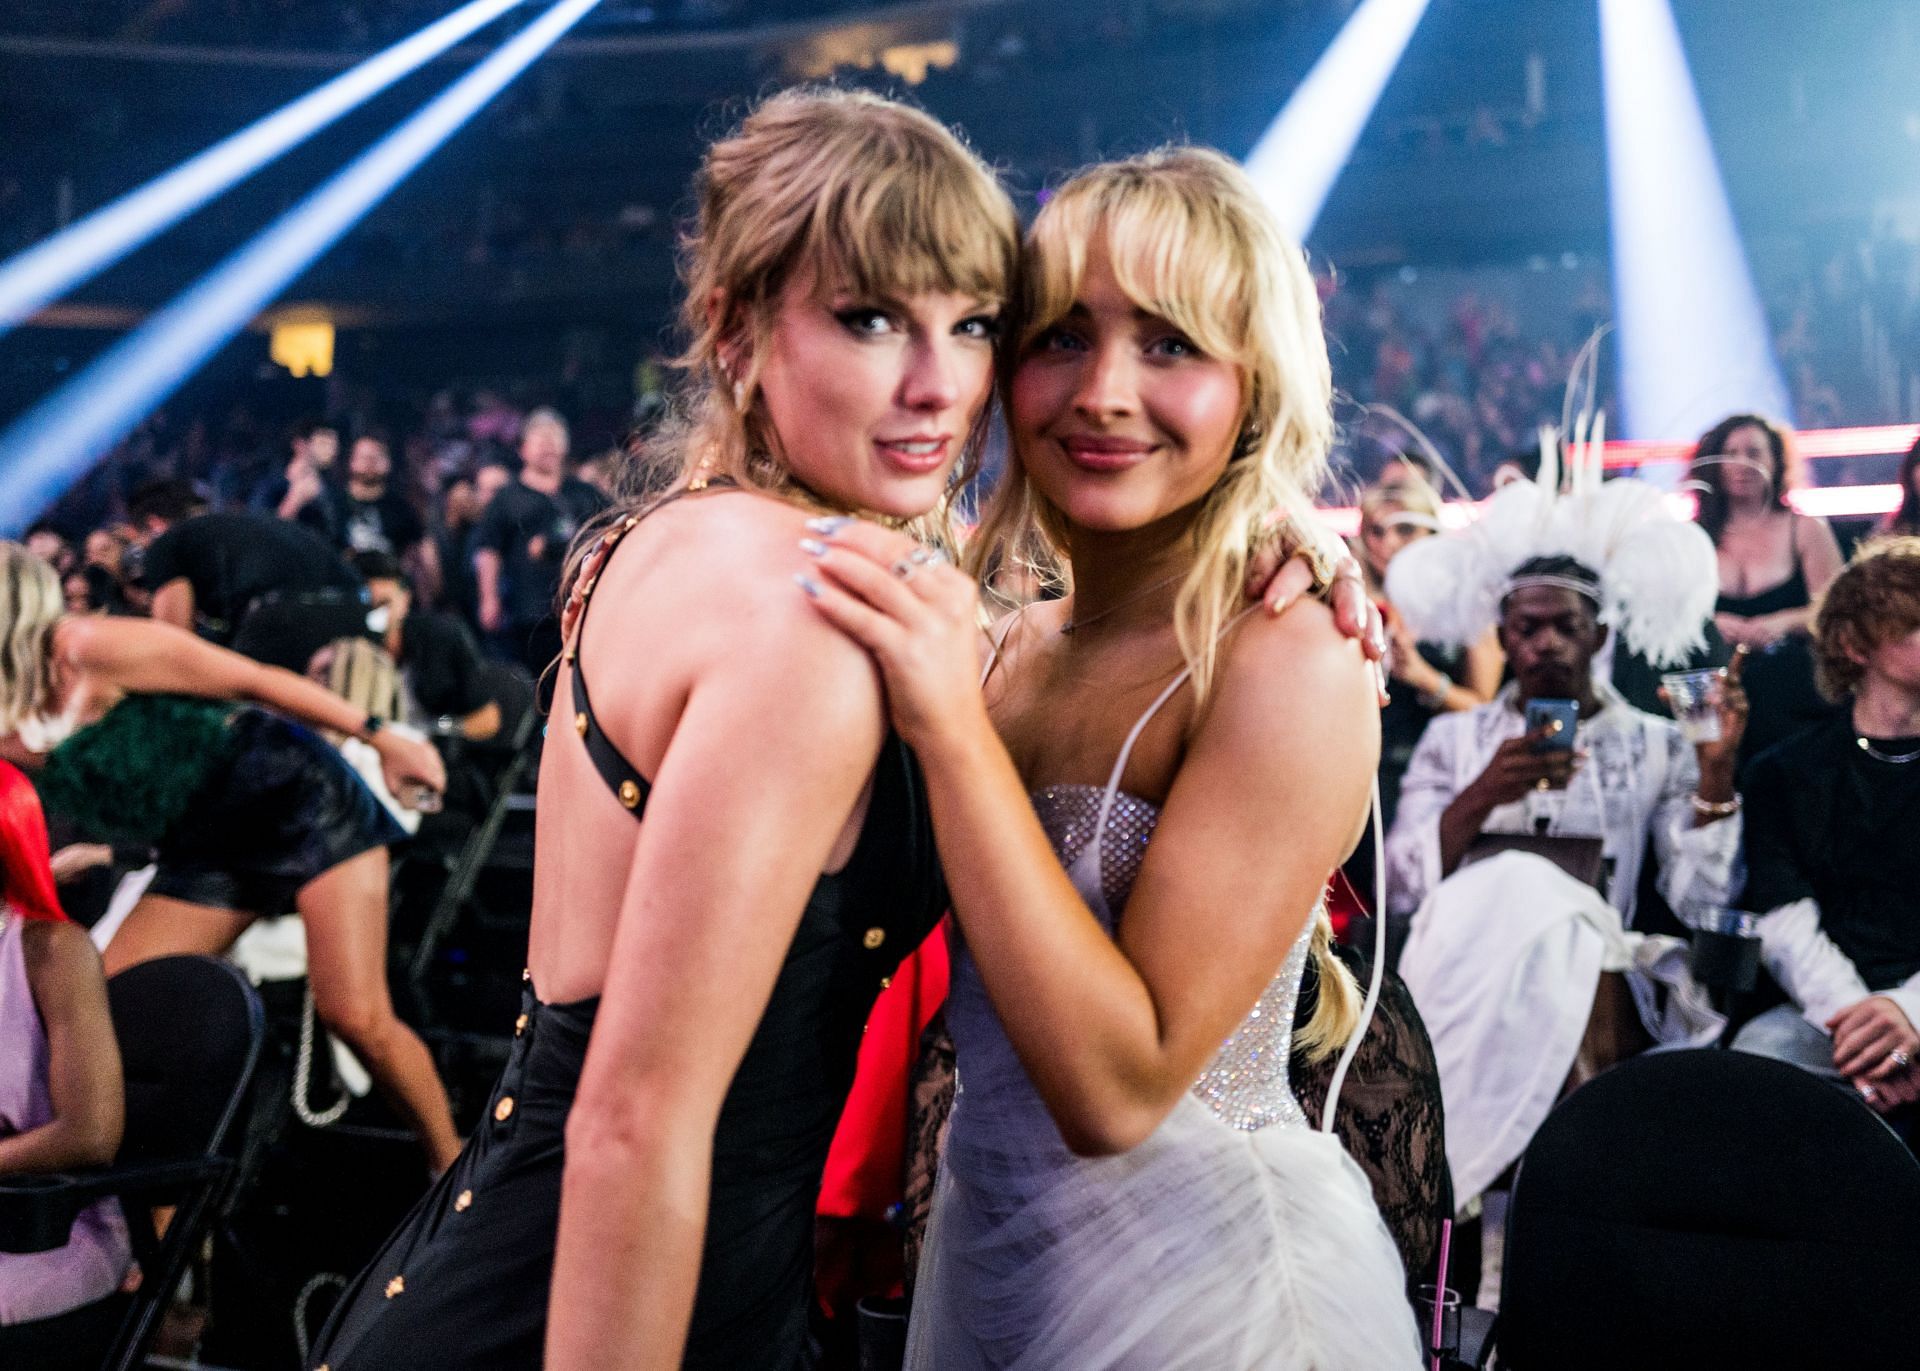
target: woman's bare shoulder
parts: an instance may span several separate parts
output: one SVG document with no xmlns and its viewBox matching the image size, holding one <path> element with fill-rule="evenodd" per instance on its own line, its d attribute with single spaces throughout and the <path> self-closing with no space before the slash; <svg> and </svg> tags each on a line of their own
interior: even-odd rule
<svg viewBox="0 0 1920 1371">
<path fill-rule="evenodd" d="M 1377 728 L 1378 710 L 1373 674 L 1357 641 L 1342 633 L 1330 608 L 1318 599 L 1298 600 L 1278 617 L 1260 610 L 1247 614 L 1224 643 L 1206 717 L 1246 720 L 1263 718 L 1276 722 L 1292 715 L 1323 720 L 1329 728 Z"/>
<path fill-rule="evenodd" d="M 1246 613 L 1223 644 L 1222 681 L 1235 672 L 1266 680 L 1277 671 L 1297 678 L 1323 671 L 1359 679 L 1366 673 L 1365 658 L 1357 640 L 1342 632 L 1330 607 L 1318 598 L 1302 597 L 1277 616 L 1260 608 Z"/>
<path fill-rule="evenodd" d="M 764 594 L 767 575 L 783 571 L 790 574 L 802 568 L 801 540 L 808 536 L 807 522 L 814 514 L 792 503 L 754 491 L 721 491 L 679 499 L 654 514 L 643 525 L 649 554 L 643 559 L 615 557 L 614 564 L 644 560 L 650 569 L 678 576 L 693 575 L 708 594 Z"/>
<path fill-rule="evenodd" d="M 44 1005 L 54 992 L 103 978 L 102 963 L 86 929 L 73 922 L 33 919 L 25 921 L 21 930 L 23 958 L 36 1001 Z"/>
<path fill-rule="evenodd" d="M 602 616 L 609 602 L 623 602 L 628 612 L 615 615 L 630 623 L 643 614 L 646 630 L 607 635 L 603 627 L 588 626 L 586 652 L 602 659 L 609 651 L 644 667 L 658 658 L 660 634 L 671 634 L 692 648 L 686 659 L 702 679 L 763 680 L 772 689 L 815 696 L 851 690 L 872 696 L 871 708 L 880 708 L 872 661 L 857 644 L 824 622 L 794 579 L 808 572 L 809 560 L 801 547 L 812 512 L 785 501 L 753 492 L 729 491 L 678 500 L 649 517 L 634 533 L 647 535 L 634 549 L 620 548 L 603 571 L 593 597 Z"/>
</svg>

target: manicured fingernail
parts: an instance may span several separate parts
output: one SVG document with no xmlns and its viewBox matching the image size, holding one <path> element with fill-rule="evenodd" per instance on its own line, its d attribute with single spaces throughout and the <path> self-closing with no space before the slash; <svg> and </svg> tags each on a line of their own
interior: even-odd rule
<svg viewBox="0 0 1920 1371">
<path fill-rule="evenodd" d="M 823 516 L 807 520 L 805 526 L 808 530 L 827 536 L 832 536 L 851 521 L 847 516 Z"/>
<path fill-rule="evenodd" d="M 809 538 L 800 540 L 799 545 L 802 551 L 813 557 L 820 557 L 825 555 L 828 550 L 826 543 L 816 539 Z"/>
<path fill-rule="evenodd" d="M 822 592 L 822 588 L 819 583 L 812 578 L 802 573 L 795 573 L 793 579 L 802 591 L 812 598 L 818 598 Z"/>
</svg>

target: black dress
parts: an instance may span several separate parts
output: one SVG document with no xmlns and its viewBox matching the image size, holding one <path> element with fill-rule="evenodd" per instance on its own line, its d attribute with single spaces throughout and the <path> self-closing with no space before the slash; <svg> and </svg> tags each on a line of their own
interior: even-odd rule
<svg viewBox="0 0 1920 1371">
<path fill-rule="evenodd" d="M 864 1023 L 884 980 L 931 929 L 945 905 L 922 780 L 910 751 L 890 735 L 879 758 L 866 819 L 851 861 L 813 890 L 758 1027 L 725 1098 L 717 1126 L 703 1258 L 684 1361 L 686 1368 L 785 1371 L 807 1364 L 814 1211 L 828 1149 L 851 1083 Z M 544 1004 L 528 982 L 509 1062 L 479 1128 L 456 1161 L 347 1292 L 308 1361 L 332 1370 L 537 1368 L 542 1360 L 564 1159 L 564 1132 L 599 1002 Z M 577 728 L 603 780 L 639 817 L 649 787 L 597 727 L 577 659 L 571 668 Z"/>
<path fill-rule="evenodd" d="M 1785 635 L 1749 658 L 1742 675 L 1751 710 L 1739 753 L 1739 764 L 1743 771 L 1751 759 L 1810 724 L 1832 716 L 1836 708 L 1822 698 L 1816 688 L 1810 636 L 1804 631 Z M 1752 595 L 1736 596 L 1723 593 L 1716 598 L 1716 612 L 1754 618 L 1808 606 L 1813 599 L 1795 548 L 1793 573 L 1784 582 Z"/>
</svg>

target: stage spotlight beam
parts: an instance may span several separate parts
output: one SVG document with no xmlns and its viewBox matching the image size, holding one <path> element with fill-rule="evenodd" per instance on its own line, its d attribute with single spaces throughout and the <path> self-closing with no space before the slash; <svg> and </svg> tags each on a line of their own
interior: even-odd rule
<svg viewBox="0 0 1920 1371">
<path fill-rule="evenodd" d="M 1624 438 L 1643 439 L 1702 432 L 1730 412 L 1753 411 L 1790 418 L 1790 399 L 1772 352 L 1770 331 L 1753 281 L 1668 0 L 1600 0 L 1613 272 L 1620 352 Z"/>
<path fill-rule="evenodd" d="M 474 0 L 460 8 L 39 243 L 0 265 L 0 336 L 45 305 L 93 277 L 197 209 L 525 0 Z"/>
<path fill-rule="evenodd" d="M 1430 0 L 1363 0 L 1248 156 L 1244 165 L 1287 234 L 1299 242 L 1309 234 Z"/>
<path fill-rule="evenodd" d="M 109 351 L 0 435 L 0 529 L 17 532 L 182 382 L 506 86 L 595 7 L 601 0 L 559 1 Z"/>
</svg>

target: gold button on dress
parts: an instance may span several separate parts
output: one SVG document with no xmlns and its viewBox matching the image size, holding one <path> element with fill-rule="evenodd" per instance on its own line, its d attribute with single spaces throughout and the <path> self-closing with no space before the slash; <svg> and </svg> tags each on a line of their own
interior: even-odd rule
<svg viewBox="0 0 1920 1371">
<path fill-rule="evenodd" d="M 863 938 L 863 945 L 868 950 L 876 950 L 884 944 L 887 935 L 884 929 L 879 927 L 871 927 L 866 932 Z"/>
<path fill-rule="evenodd" d="M 504 1122 L 512 1115 L 515 1105 L 513 1097 L 505 1095 L 497 1104 L 494 1111 L 495 1121 Z"/>
</svg>

